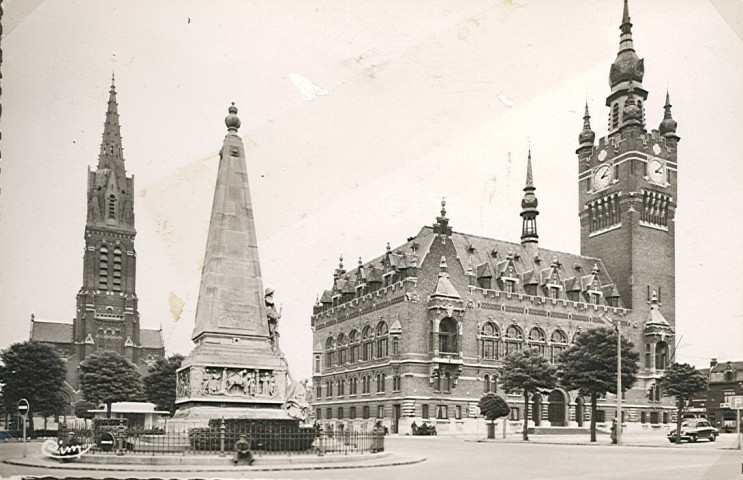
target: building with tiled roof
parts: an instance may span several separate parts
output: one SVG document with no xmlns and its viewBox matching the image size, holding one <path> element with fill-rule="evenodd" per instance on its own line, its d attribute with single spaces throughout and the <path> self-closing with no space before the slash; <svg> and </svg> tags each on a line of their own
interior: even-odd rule
<svg viewBox="0 0 743 480">
<path fill-rule="evenodd" d="M 710 363 L 710 367 L 708 371 L 708 388 L 706 394 L 706 415 L 712 424 L 722 431 L 731 432 L 737 431 L 737 412 L 731 402 L 731 397 L 738 396 L 743 396 L 743 361 L 731 361 L 719 362 L 713 358 Z"/>
<path fill-rule="evenodd" d="M 149 363 L 164 356 L 164 346 L 161 330 L 141 329 L 135 289 L 136 279 L 136 252 L 134 246 L 136 232 L 134 224 L 134 178 L 126 174 L 115 89 L 112 79 L 102 141 L 96 171 L 88 171 L 87 201 L 88 205 L 85 229 L 85 249 L 83 263 L 83 284 L 77 295 L 77 314 L 72 324 L 31 319 L 30 339 L 53 346 L 66 363 L 67 369 L 65 394 L 71 408 L 81 397 L 77 366 L 89 355 L 104 351 L 116 352 L 133 362 L 144 374 Z"/>
<path fill-rule="evenodd" d="M 332 429 L 361 428 L 380 420 L 394 433 L 410 433 L 412 422 L 434 424 L 439 434 L 476 431 L 475 408 L 483 393 L 495 390 L 509 402 L 514 422 L 522 418 L 523 398 L 503 391 L 498 376 L 504 358 L 513 352 L 533 347 L 552 363 L 580 331 L 616 323 L 639 351 L 641 362 L 637 383 L 624 394 L 622 416 L 629 428 L 645 428 L 674 420 L 673 400 L 662 396 L 658 381 L 672 358 L 675 334 L 674 218 L 676 202 L 678 136 L 667 96 L 664 118 L 658 130 L 646 131 L 644 110 L 648 92 L 642 89 L 643 63 L 634 50 L 626 1 L 622 18 L 619 54 L 610 71 L 611 92 L 605 104 L 610 108 L 609 132 L 596 143 L 587 107 L 578 146 L 581 254 L 554 251 L 540 246 L 537 228 L 538 203 L 530 153 L 526 163 L 526 183 L 521 201 L 522 233 L 518 243 L 458 232 L 449 224 L 444 203 L 435 223 L 395 248 L 389 246 L 381 256 L 347 270 L 341 260 L 329 289 L 322 292 L 312 314 L 315 397 L 313 403 L 316 420 Z M 557 387 L 533 396 L 529 422 L 535 426 L 585 426 L 590 419 L 589 399 Z M 609 422 L 616 416 L 616 396 L 609 394 L 599 402 L 598 422 Z"/>
</svg>

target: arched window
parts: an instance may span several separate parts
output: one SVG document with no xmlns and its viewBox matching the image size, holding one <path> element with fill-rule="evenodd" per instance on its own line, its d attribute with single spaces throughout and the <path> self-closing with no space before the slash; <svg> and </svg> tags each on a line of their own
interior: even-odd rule
<svg viewBox="0 0 743 480">
<path fill-rule="evenodd" d="M 656 344 L 655 355 L 655 366 L 656 370 L 665 370 L 667 366 L 668 358 L 668 345 L 665 341 L 661 341 Z"/>
<path fill-rule="evenodd" d="M 99 254 L 99 264 L 98 287 L 101 290 L 108 290 L 108 248 L 104 245 L 100 247 Z"/>
<path fill-rule="evenodd" d="M 334 365 L 334 355 L 335 343 L 333 338 L 329 337 L 326 342 L 326 367 L 331 369 Z"/>
<path fill-rule="evenodd" d="M 567 347 L 568 340 L 566 334 L 561 330 L 556 330 L 552 333 L 551 338 L 550 362 L 555 363 L 560 355 Z"/>
<path fill-rule="evenodd" d="M 441 320 L 439 326 L 439 353 L 457 353 L 457 323 L 452 318 L 448 317 Z"/>
<path fill-rule="evenodd" d="M 344 334 L 340 333 L 337 339 L 336 344 L 338 360 L 338 365 L 342 366 L 346 364 L 347 360 L 347 351 L 346 338 Z"/>
<path fill-rule="evenodd" d="M 523 332 L 518 326 L 514 325 L 510 325 L 506 330 L 504 342 L 504 354 L 508 355 L 515 352 L 521 351 L 523 347 Z"/>
<path fill-rule="evenodd" d="M 113 291 L 121 291 L 122 279 L 122 250 L 118 247 L 114 248 L 113 267 Z"/>
<path fill-rule="evenodd" d="M 530 348 L 535 349 L 539 352 L 540 356 L 544 356 L 545 352 L 546 336 L 544 331 L 541 328 L 535 327 L 530 330 L 529 335 L 529 344 Z"/>
<path fill-rule="evenodd" d="M 386 376 L 384 373 L 380 373 L 377 377 L 377 392 L 385 392 L 385 388 Z"/>
<path fill-rule="evenodd" d="M 497 359 L 499 356 L 499 350 L 500 332 L 497 326 L 491 322 L 487 322 L 482 328 L 480 334 L 480 339 L 481 357 L 485 359 Z"/>
<path fill-rule="evenodd" d="M 348 340 L 350 353 L 349 358 L 349 363 L 354 364 L 359 360 L 359 335 L 357 330 L 352 330 L 349 334 Z"/>
<path fill-rule="evenodd" d="M 357 377 L 351 377 L 349 381 L 349 395 L 356 395 L 357 393 L 357 385 L 358 381 Z"/>
<path fill-rule="evenodd" d="M 328 380 L 326 383 L 326 397 L 329 398 L 333 396 L 333 382 L 332 380 Z"/>
<path fill-rule="evenodd" d="M 361 361 L 370 361 L 373 357 L 373 345 L 372 330 L 370 326 L 365 326 L 362 332 L 362 352 Z"/>
<path fill-rule="evenodd" d="M 362 394 L 370 394 L 371 377 L 370 375 L 364 375 L 362 378 Z"/>
<path fill-rule="evenodd" d="M 337 395 L 342 398 L 345 394 L 345 388 L 346 380 L 342 378 L 338 380 L 337 387 Z"/>
<path fill-rule="evenodd" d="M 386 322 L 379 322 L 376 328 L 376 354 L 377 352 L 376 358 L 386 358 L 388 355 L 388 328 Z"/>
</svg>

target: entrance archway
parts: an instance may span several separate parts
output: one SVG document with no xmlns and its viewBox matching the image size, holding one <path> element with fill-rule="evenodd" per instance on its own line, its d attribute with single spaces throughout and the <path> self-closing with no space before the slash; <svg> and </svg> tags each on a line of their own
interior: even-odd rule
<svg viewBox="0 0 743 480">
<path fill-rule="evenodd" d="M 552 426 L 565 426 L 565 396 L 560 390 L 553 390 L 548 397 L 549 404 L 548 411 L 548 419 Z"/>
</svg>

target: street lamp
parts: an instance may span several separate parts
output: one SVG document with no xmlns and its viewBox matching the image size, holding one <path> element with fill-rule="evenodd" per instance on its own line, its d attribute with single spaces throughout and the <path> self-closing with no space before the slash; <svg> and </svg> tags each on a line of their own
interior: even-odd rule
<svg viewBox="0 0 743 480">
<path fill-rule="evenodd" d="M 622 392 L 621 369 L 621 342 L 620 321 L 619 319 L 613 321 L 605 315 L 602 315 L 602 320 L 612 326 L 613 326 L 617 334 L 617 402 L 616 425 L 616 443 L 618 446 L 622 444 Z"/>
</svg>

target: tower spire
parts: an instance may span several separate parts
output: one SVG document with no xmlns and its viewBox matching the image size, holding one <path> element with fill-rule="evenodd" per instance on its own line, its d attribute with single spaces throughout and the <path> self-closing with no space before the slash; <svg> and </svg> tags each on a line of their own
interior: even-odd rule
<svg viewBox="0 0 743 480">
<path fill-rule="evenodd" d="M 106 168 L 116 170 L 118 175 L 124 172 L 124 162 L 118 110 L 118 105 L 116 97 L 115 80 L 113 73 L 110 88 L 103 134 L 99 155 L 98 168 Z"/>
<path fill-rule="evenodd" d="M 648 93 L 642 88 L 642 82 L 644 75 L 644 60 L 639 58 L 633 46 L 632 27 L 629 13 L 628 0 L 624 0 L 619 48 L 617 56 L 610 69 L 610 81 L 611 93 L 606 101 L 606 105 L 611 108 L 609 121 L 610 131 L 615 131 L 625 125 L 623 113 L 625 109 L 625 104 L 628 100 L 630 84 L 634 83 L 636 107 L 640 110 L 640 123 L 642 123 L 643 111 L 643 103 L 647 98 Z"/>
<path fill-rule="evenodd" d="M 536 218 L 539 213 L 537 209 L 538 203 L 537 199 L 534 193 L 535 189 L 533 180 L 531 150 L 529 149 L 527 164 L 526 180 L 524 190 L 524 196 L 522 200 L 522 208 L 521 215 L 523 219 L 522 224 L 522 228 L 521 243 L 530 250 L 533 249 L 532 253 L 534 257 L 537 252 L 537 246 L 538 238 L 536 222 Z"/>
</svg>

